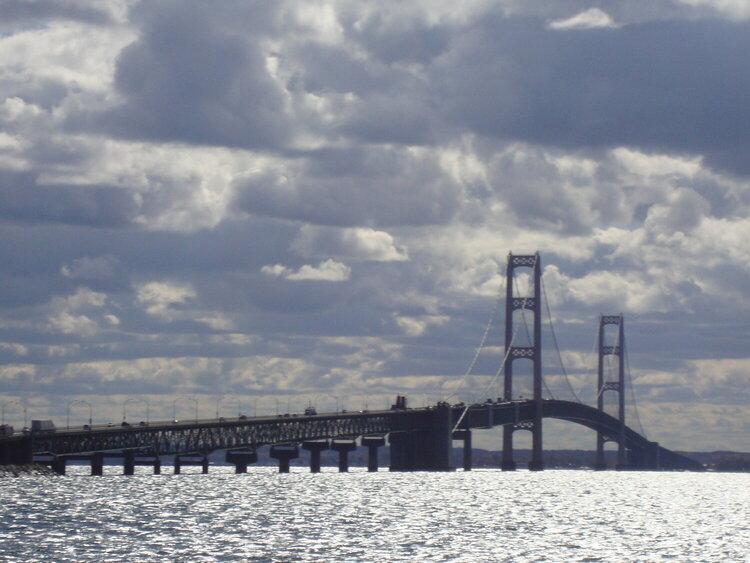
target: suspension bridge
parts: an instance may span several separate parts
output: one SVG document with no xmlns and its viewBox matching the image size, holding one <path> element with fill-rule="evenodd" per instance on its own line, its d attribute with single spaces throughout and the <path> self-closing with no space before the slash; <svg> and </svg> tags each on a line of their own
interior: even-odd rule
<svg viewBox="0 0 750 563">
<path fill-rule="evenodd" d="M 168 420 L 121 426 L 86 426 L 62 429 L 42 428 L 0 436 L 0 464 L 48 463 L 56 472 L 64 475 L 68 461 L 88 461 L 93 475 L 102 475 L 105 458 L 122 459 L 124 474 L 133 474 L 137 465 L 151 466 L 156 474 L 161 472 L 161 456 L 174 456 L 174 473 L 179 473 L 184 465 L 199 465 L 207 473 L 209 452 L 226 449 L 225 459 L 240 473 L 246 472 L 248 465 L 257 462 L 259 448 L 269 446 L 271 458 L 278 460 L 280 472 L 289 472 L 290 462 L 300 456 L 300 448 L 309 452 L 311 472 L 320 471 L 321 452 L 330 449 L 338 453 L 339 471 L 348 471 L 348 455 L 358 447 L 368 448 L 368 471 L 379 470 L 379 448 L 389 444 L 390 471 L 453 471 L 453 441 L 463 442 L 463 470 L 471 470 L 472 437 L 475 431 L 501 426 L 503 430 L 501 469 L 507 471 L 517 469 L 513 454 L 513 434 L 519 430 L 532 432 L 532 453 L 528 468 L 536 471 L 544 469 L 542 432 L 544 419 L 565 420 L 591 429 L 596 435 L 596 469 L 605 469 L 605 443 L 611 442 L 617 445 L 617 469 L 703 470 L 698 462 L 658 445 L 625 423 L 626 368 L 624 320 L 622 315 L 601 315 L 599 325 L 596 406 L 543 396 L 541 310 L 543 289 L 540 254 L 532 255 L 509 255 L 506 273 L 505 317 L 505 350 L 501 365 L 484 390 L 489 390 L 502 379 L 503 396 L 496 399 L 470 403 L 442 401 L 424 408 L 409 408 L 405 397 L 399 396 L 390 409 L 355 412 L 289 414 L 280 416 L 223 418 L 183 421 Z M 525 361 L 532 363 L 532 398 L 514 398 L 514 362 Z M 518 287 L 516 270 L 529 269 L 530 291 L 522 295 Z M 489 332 L 489 324 L 478 350 L 458 386 L 466 383 Z M 604 397 L 613 394 L 617 396 L 617 413 L 607 413 Z M 616 343 L 607 345 L 604 334 L 611 328 L 616 329 Z M 611 366 L 614 358 L 617 369 L 604 370 L 606 365 Z M 521 328 L 527 339 L 519 345 Z M 555 348 L 562 359 L 553 328 Z M 529 324 L 526 313 L 533 317 Z"/>
</svg>

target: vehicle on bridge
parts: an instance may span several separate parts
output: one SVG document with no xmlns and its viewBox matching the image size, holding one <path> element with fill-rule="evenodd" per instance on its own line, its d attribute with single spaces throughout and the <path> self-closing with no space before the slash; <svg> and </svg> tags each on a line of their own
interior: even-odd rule
<svg viewBox="0 0 750 563">
<path fill-rule="evenodd" d="M 51 420 L 31 420 L 31 432 L 54 432 L 56 429 L 54 422 Z"/>
</svg>

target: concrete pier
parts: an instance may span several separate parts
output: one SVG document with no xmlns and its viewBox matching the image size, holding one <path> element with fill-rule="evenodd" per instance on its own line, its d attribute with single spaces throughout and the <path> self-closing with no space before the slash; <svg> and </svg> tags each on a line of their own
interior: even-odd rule
<svg viewBox="0 0 750 563">
<path fill-rule="evenodd" d="M 321 452 L 330 448 L 327 440 L 310 440 L 302 443 L 302 448 L 305 450 L 310 452 L 310 469 L 311 473 L 319 473 L 321 469 Z"/>
<path fill-rule="evenodd" d="M 356 440 L 352 439 L 339 439 L 331 441 L 331 449 L 338 452 L 339 456 L 338 468 L 340 472 L 348 472 L 349 467 L 348 462 L 348 452 L 356 450 L 357 445 Z"/>
<path fill-rule="evenodd" d="M 153 473 L 156 475 L 161 473 L 161 459 L 157 456 L 151 456 L 143 458 L 134 457 L 132 463 L 133 468 L 136 466 L 142 466 L 153 467 Z M 127 473 L 123 473 L 132 475 L 134 473 Z M 125 459 L 127 460 L 127 456 Z M 125 462 L 124 467 L 125 469 Z"/>
<path fill-rule="evenodd" d="M 52 469 L 56 474 L 61 475 L 66 475 L 66 459 L 61 456 L 56 456 L 52 461 L 50 465 Z"/>
<path fill-rule="evenodd" d="M 203 474 L 207 474 L 209 469 L 209 461 L 207 456 L 198 454 L 184 454 L 174 456 L 174 474 L 181 474 L 181 468 L 185 466 L 201 466 Z"/>
<path fill-rule="evenodd" d="M 247 473 L 247 468 L 249 464 L 256 463 L 258 459 L 258 456 L 256 450 L 249 448 L 243 448 L 245 449 L 229 450 L 228 449 L 225 455 L 225 462 L 232 463 L 235 465 L 235 474 L 242 474 Z"/>
<path fill-rule="evenodd" d="M 379 468 L 378 459 L 378 448 L 382 447 L 385 443 L 385 436 L 364 436 L 361 441 L 363 446 L 368 448 L 368 472 L 377 472 Z"/>
<path fill-rule="evenodd" d="M 299 449 L 297 445 L 291 444 L 283 444 L 279 445 L 272 445 L 270 451 L 270 458 L 279 460 L 279 473 L 289 473 L 290 469 L 290 460 L 295 459 L 299 457 Z"/>
<path fill-rule="evenodd" d="M 91 455 L 91 476 L 103 476 L 103 468 L 104 456 L 102 452 L 97 452 Z"/>
<path fill-rule="evenodd" d="M 453 440 L 463 440 L 463 471 L 471 471 L 472 467 L 472 435 L 471 430 L 458 430 L 453 433 Z"/>
<path fill-rule="evenodd" d="M 409 444 L 411 440 L 410 433 L 406 431 L 396 431 L 388 434 L 388 440 L 390 448 L 390 464 L 389 471 L 407 471 L 409 466 L 408 459 Z"/>
<path fill-rule="evenodd" d="M 123 475 L 134 475 L 135 465 L 135 453 L 131 450 L 126 450 L 123 454 Z"/>
<path fill-rule="evenodd" d="M 389 434 L 389 441 L 391 449 L 391 471 L 452 471 L 452 441 L 451 408 L 446 403 L 431 410 L 405 414 L 403 430 L 394 431 Z M 409 432 L 408 428 L 416 428 Z"/>
<path fill-rule="evenodd" d="M 17 465 L 32 464 L 33 456 L 32 442 L 29 436 L 18 436 L 0 442 L 0 465 Z"/>
<path fill-rule="evenodd" d="M 517 467 L 516 463 L 513 458 L 513 435 L 514 429 L 512 425 L 506 424 L 503 428 L 503 445 L 501 463 L 501 471 L 515 471 Z"/>
</svg>

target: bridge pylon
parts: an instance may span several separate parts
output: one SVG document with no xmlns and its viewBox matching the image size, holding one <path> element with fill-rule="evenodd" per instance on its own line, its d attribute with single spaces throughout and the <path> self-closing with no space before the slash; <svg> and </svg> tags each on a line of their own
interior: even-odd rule
<svg viewBox="0 0 750 563">
<path fill-rule="evenodd" d="M 601 315 L 599 324 L 598 337 L 598 368 L 597 391 L 597 409 L 604 412 L 604 392 L 611 391 L 618 394 L 618 414 L 619 428 L 616 436 L 597 432 L 597 448 L 595 469 L 606 469 L 606 464 L 604 456 L 604 444 L 608 441 L 618 442 L 618 457 L 617 468 L 624 468 L 627 463 L 625 443 L 625 393 L 624 370 L 624 351 L 625 347 L 624 334 L 624 319 L 623 314 L 617 315 Z M 604 364 L 606 356 L 617 356 L 617 379 L 605 378 Z M 617 340 L 615 345 L 606 345 L 605 340 L 605 330 L 607 325 L 617 325 Z"/>
<path fill-rule="evenodd" d="M 515 430 L 525 429 L 532 431 L 532 457 L 529 463 L 529 470 L 542 470 L 544 466 L 542 452 L 542 377 L 541 364 L 542 360 L 541 347 L 541 260 L 538 252 L 533 255 L 514 255 L 509 252 L 506 276 L 506 299 L 505 342 L 506 358 L 504 366 L 504 401 L 513 401 L 513 362 L 517 359 L 527 359 L 533 362 L 533 391 L 534 417 L 530 424 L 510 424 L 503 426 L 503 447 L 501 469 L 505 471 L 515 470 L 516 464 L 513 458 L 513 434 Z M 519 346 L 514 343 L 520 327 L 514 326 L 514 314 L 515 310 L 530 311 L 533 315 L 533 342 L 527 346 Z M 523 296 L 515 295 L 514 289 L 515 269 L 524 267 L 532 269 L 533 291 L 532 295 Z"/>
</svg>

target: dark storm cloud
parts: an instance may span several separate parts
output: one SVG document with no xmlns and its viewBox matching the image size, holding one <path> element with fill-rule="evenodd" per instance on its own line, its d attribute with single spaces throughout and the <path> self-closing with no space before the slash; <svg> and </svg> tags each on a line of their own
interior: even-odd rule
<svg viewBox="0 0 750 563">
<path fill-rule="evenodd" d="M 339 132 L 359 142 L 422 145 L 431 143 L 433 139 L 433 128 L 437 125 L 434 120 L 436 114 L 434 101 L 429 99 L 429 90 L 416 72 L 402 68 L 397 62 L 408 62 L 409 53 L 403 53 L 403 60 L 394 60 L 373 49 L 379 45 L 373 40 L 362 44 L 370 57 L 359 57 L 338 45 L 321 45 L 310 41 L 294 44 L 289 50 L 288 57 L 294 61 L 295 69 L 287 86 L 292 91 L 302 91 L 322 96 L 332 94 L 356 94 L 356 100 L 345 105 L 345 109 L 335 117 L 334 123 L 326 128 L 326 133 Z M 410 29 L 399 33 L 400 37 L 411 38 Z M 382 45 L 388 45 L 387 40 L 394 37 L 384 38 Z M 354 36 L 354 41 L 360 41 L 362 37 Z"/>
<path fill-rule="evenodd" d="M 441 86 L 451 119 L 483 135 L 569 149 L 629 146 L 647 150 L 707 154 L 712 164 L 740 172 L 746 169 L 745 149 L 750 143 L 750 114 L 747 110 L 750 90 L 750 59 L 742 55 L 750 50 L 750 24 L 721 21 L 656 21 L 613 28 L 561 30 L 549 28 L 542 19 L 483 17 L 461 32 L 451 50 L 431 73 Z"/>
<path fill-rule="evenodd" d="M 75 20 L 92 24 L 102 24 L 111 23 L 111 16 L 104 11 L 90 6 L 86 6 L 79 2 L 74 2 L 63 0 L 4 0 L 0 5 L 0 27 L 9 24 L 20 24 L 34 22 L 46 22 L 50 20 L 61 19 Z"/>
<path fill-rule="evenodd" d="M 60 223 L 101 227 L 119 227 L 129 225 L 136 213 L 138 206 L 133 193 L 116 187 L 81 185 L 37 185 L 34 173 L 23 173 L 0 172 L 0 218 L 8 221 L 28 223 Z"/>
<path fill-rule="evenodd" d="M 14 96 L 18 97 L 29 103 L 39 106 L 45 109 L 50 109 L 60 104 L 69 93 L 67 86 L 55 80 L 45 78 L 44 80 L 40 78 L 28 81 L 21 84 L 13 77 L 0 77 L 0 91 L 5 92 L 13 92 Z"/>
<path fill-rule="evenodd" d="M 258 14 L 246 9 L 223 11 L 205 3 L 160 2 L 152 6 L 146 2 L 134 13 L 141 26 L 140 38 L 121 52 L 117 62 L 115 85 L 125 102 L 98 118 L 100 126 L 115 136 L 156 141 L 176 141 L 200 145 L 220 145 L 251 148 L 277 147 L 287 136 L 290 127 L 284 112 L 283 95 L 269 75 L 262 52 L 257 43 L 261 33 L 259 29 L 267 20 L 261 15 L 271 11 L 256 7 Z M 231 15 L 237 15 L 238 21 L 232 21 Z"/>
<path fill-rule="evenodd" d="M 433 156 L 413 156 L 391 149 L 366 149 L 353 148 L 323 150 L 312 153 L 297 166 L 284 171 L 247 175 L 236 182 L 236 207 L 248 213 L 327 225 L 350 226 L 428 225 L 446 223 L 459 207 L 459 186 L 446 177 Z"/>
<path fill-rule="evenodd" d="M 450 29 L 447 25 L 431 24 L 421 20 L 398 17 L 385 18 L 381 12 L 373 12 L 356 26 L 346 25 L 348 35 L 366 48 L 380 60 L 387 64 L 416 62 L 422 64 L 427 64 L 448 49 L 450 38 Z"/>
</svg>

